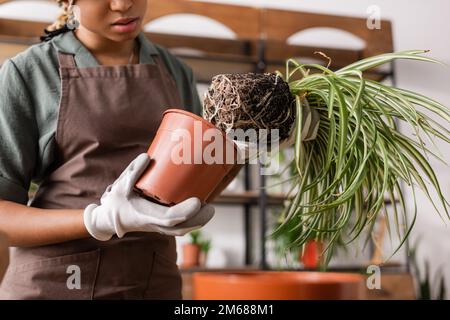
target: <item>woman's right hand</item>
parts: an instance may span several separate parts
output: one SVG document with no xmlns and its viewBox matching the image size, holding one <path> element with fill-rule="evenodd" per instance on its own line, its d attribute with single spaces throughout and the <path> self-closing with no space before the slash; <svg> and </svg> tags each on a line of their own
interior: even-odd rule
<svg viewBox="0 0 450 320">
<path fill-rule="evenodd" d="M 101 198 L 100 205 L 92 204 L 84 208 L 84 222 L 87 230 L 93 237 L 101 241 L 107 241 L 115 234 L 120 238 L 129 232 L 156 232 L 167 235 L 181 236 L 201 227 L 210 221 L 214 215 L 214 207 L 210 205 L 201 206 L 201 201 L 197 198 L 191 198 L 171 207 L 162 206 L 145 199 L 136 194 L 133 189 L 135 184 L 149 164 L 151 158 L 144 152 L 130 164 L 113 184 L 109 186 Z"/>
</svg>

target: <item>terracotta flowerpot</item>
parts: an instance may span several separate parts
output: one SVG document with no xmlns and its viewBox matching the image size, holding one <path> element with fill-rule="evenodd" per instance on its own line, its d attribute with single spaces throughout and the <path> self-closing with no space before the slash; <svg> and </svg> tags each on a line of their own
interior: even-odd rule
<svg viewBox="0 0 450 320">
<path fill-rule="evenodd" d="M 321 261 L 321 257 L 324 247 L 323 243 L 318 241 L 313 240 L 309 241 L 305 244 L 305 249 L 303 254 L 300 258 L 300 261 L 304 264 L 305 268 L 312 269 L 317 269 L 319 266 Z"/>
<path fill-rule="evenodd" d="M 205 268 L 206 266 L 208 255 L 206 252 L 202 251 L 201 250 L 199 257 L 199 265 L 201 268 Z"/>
<path fill-rule="evenodd" d="M 365 282 L 363 276 L 356 274 L 334 273 L 304 272 L 262 272 L 224 273 L 194 273 L 193 280 L 194 299 L 203 300 L 353 300 L 365 298 Z"/>
<path fill-rule="evenodd" d="M 238 150 L 233 141 L 211 123 L 200 117 L 184 110 L 170 109 L 164 113 L 163 119 L 155 137 L 149 149 L 148 153 L 152 160 L 149 166 L 136 184 L 135 189 L 141 194 L 166 205 L 173 205 L 195 196 L 205 203 L 209 197 L 235 166 L 237 162 Z M 208 134 L 215 135 L 212 139 Z M 203 157 L 210 155 L 213 157 Z"/>
<path fill-rule="evenodd" d="M 199 267 L 200 265 L 200 261 L 201 249 L 199 245 L 191 244 L 188 243 L 183 245 L 183 258 L 182 267 L 187 268 Z"/>
<path fill-rule="evenodd" d="M 0 284 L 9 264 L 9 250 L 7 240 L 5 236 L 1 234 L 0 235 Z"/>
</svg>

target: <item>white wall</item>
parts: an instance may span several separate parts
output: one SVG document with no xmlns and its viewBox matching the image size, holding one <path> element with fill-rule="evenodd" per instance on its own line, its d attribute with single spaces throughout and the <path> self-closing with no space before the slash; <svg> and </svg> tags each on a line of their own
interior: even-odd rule
<svg viewBox="0 0 450 320">
<path fill-rule="evenodd" d="M 368 7 L 375 4 L 380 7 L 383 19 L 391 19 L 394 23 L 394 32 L 395 46 L 397 50 L 416 49 L 431 49 L 432 56 L 450 64 L 450 45 L 449 41 L 450 27 L 448 21 L 450 9 L 450 1 L 442 0 L 314 0 L 206 0 L 211 2 L 215 2 L 254 6 L 263 6 L 315 12 L 348 15 L 366 16 Z M 450 289 L 450 231 L 437 216 L 427 201 L 420 194 L 419 199 L 419 216 L 412 238 L 421 237 L 419 256 L 432 261 L 432 271 L 442 267 L 446 272 L 447 283 Z M 218 208 L 215 220 L 205 228 L 205 232 L 212 237 L 215 248 L 209 261 L 219 265 L 224 261 L 224 254 L 228 260 L 227 264 L 235 266 L 242 264 L 243 252 L 242 218 L 239 211 L 231 208 Z M 427 64 L 401 62 L 397 64 L 398 86 L 417 91 L 434 98 L 450 106 L 450 69 Z M 218 25 L 212 25 L 203 20 L 190 17 L 185 17 L 177 22 L 171 21 L 161 21 L 151 26 L 153 30 L 176 32 L 180 30 L 195 34 L 204 34 L 207 29 L 209 36 L 232 37 L 232 33 Z M 0 16 L 34 16 L 41 19 L 51 20 L 55 15 L 55 11 L 46 9 L 37 10 L 29 7 L 19 9 L 10 5 L 0 9 Z M 445 196 L 450 200 L 450 176 L 448 167 L 438 163 L 434 163 L 443 186 Z M 332 44 L 337 39 L 341 43 L 341 38 L 333 38 L 326 34 L 321 37 L 315 34 L 296 39 L 300 41 Z M 439 149 L 446 159 L 450 158 L 450 146 L 440 142 Z M 351 45 L 358 46 L 358 41 L 349 38 Z"/>
</svg>

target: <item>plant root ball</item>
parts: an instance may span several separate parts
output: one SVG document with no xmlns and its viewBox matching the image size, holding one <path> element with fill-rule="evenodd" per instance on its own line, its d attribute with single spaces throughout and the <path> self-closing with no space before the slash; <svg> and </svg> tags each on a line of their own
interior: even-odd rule
<svg viewBox="0 0 450 320">
<path fill-rule="evenodd" d="M 247 74 L 226 74 L 215 76 L 209 89 L 205 96 L 204 107 L 204 118 L 211 122 L 218 128 L 228 133 L 231 129 L 267 129 L 269 134 L 271 129 L 279 129 L 280 141 L 289 137 L 290 131 L 295 121 L 295 99 L 292 95 L 288 84 L 279 76 L 270 73 L 262 74 L 249 73 Z"/>
</svg>

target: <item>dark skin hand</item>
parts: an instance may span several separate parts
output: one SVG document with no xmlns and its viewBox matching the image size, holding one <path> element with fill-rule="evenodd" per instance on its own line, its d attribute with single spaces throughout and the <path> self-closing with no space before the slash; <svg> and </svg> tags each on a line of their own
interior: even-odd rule
<svg viewBox="0 0 450 320">
<path fill-rule="evenodd" d="M 80 9 L 80 28 L 76 30 L 75 35 L 94 56 L 101 65 L 118 65 L 127 64 L 135 47 L 135 40 L 142 28 L 143 16 L 147 9 L 147 0 L 78 0 L 74 2 Z M 29 247 L 52 244 L 90 237 L 84 225 L 83 216 L 84 209 L 71 210 L 67 209 L 55 210 L 34 208 L 0 199 L 0 232 L 6 235 L 10 246 L 23 247 Z M 136 18 L 135 28 L 124 31 L 123 26 L 113 25 L 119 18 Z M 139 57 L 136 53 L 132 63 L 137 63 Z"/>
</svg>

